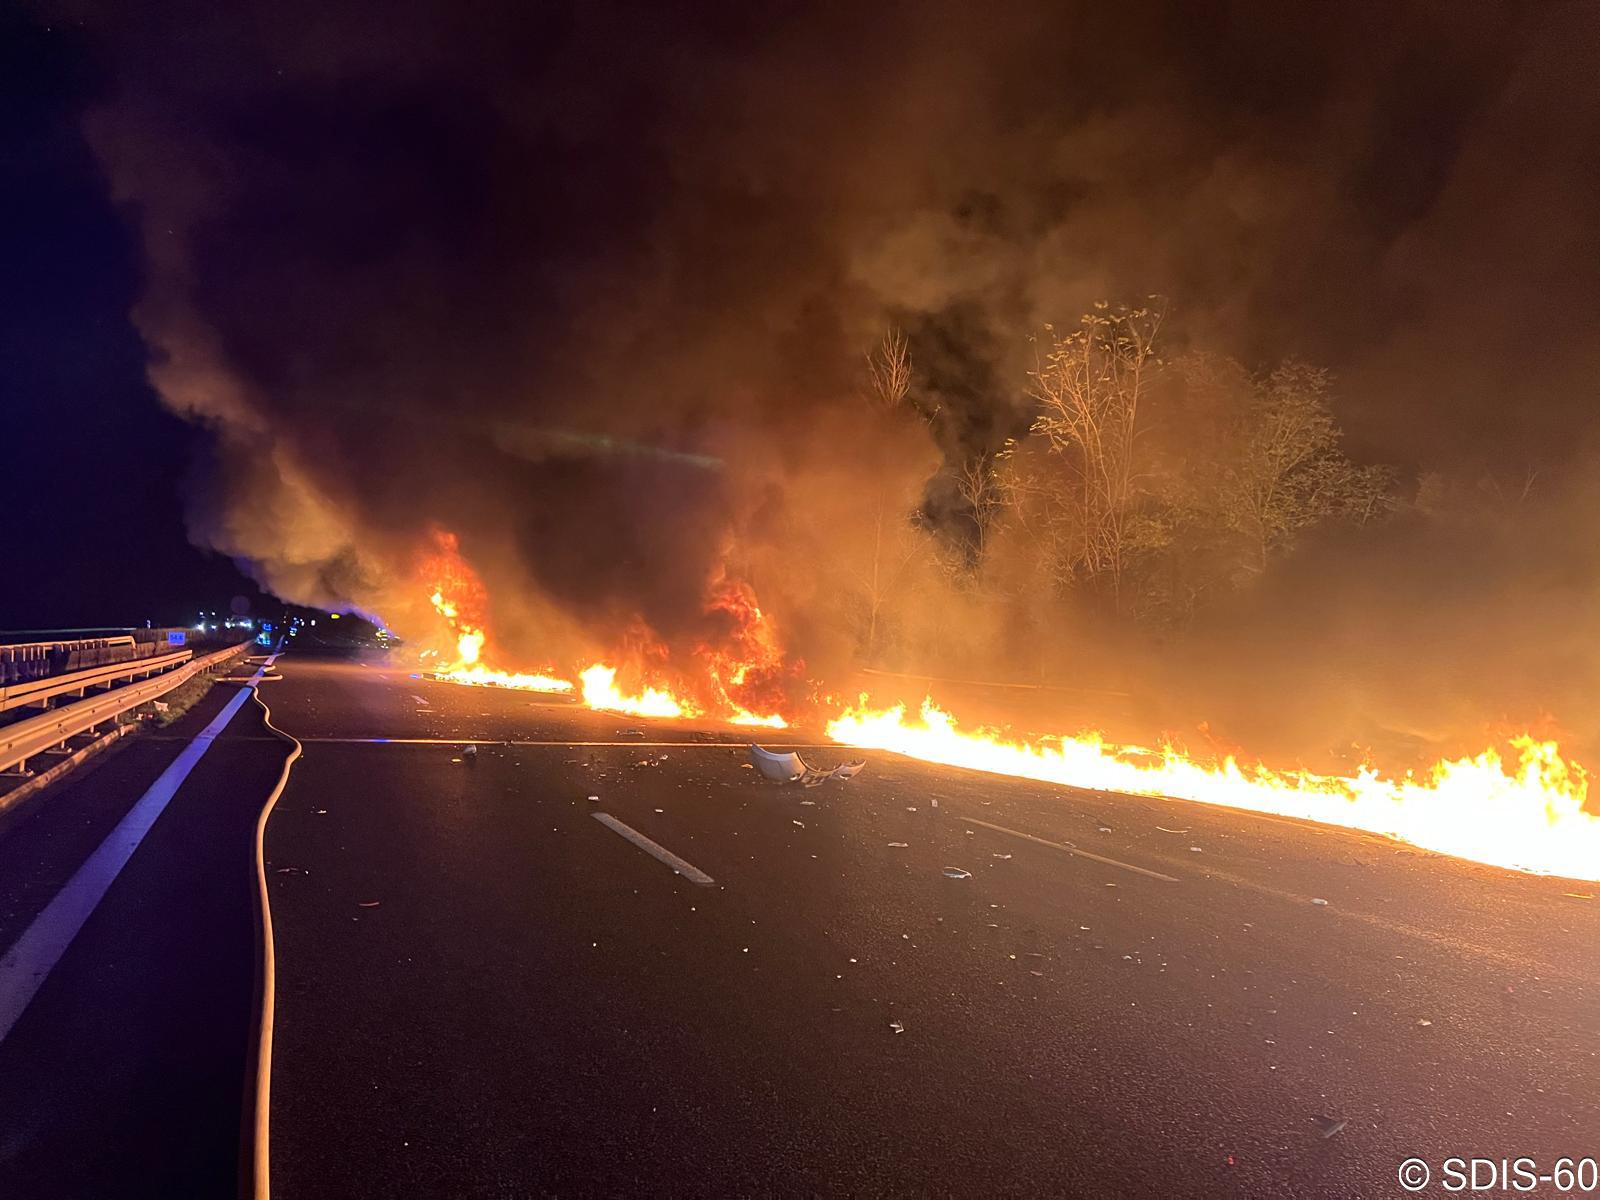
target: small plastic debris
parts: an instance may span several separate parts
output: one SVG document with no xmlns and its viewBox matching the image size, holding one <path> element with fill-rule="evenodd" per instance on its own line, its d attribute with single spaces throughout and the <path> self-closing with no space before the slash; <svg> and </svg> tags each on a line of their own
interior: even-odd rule
<svg viewBox="0 0 1600 1200">
<path fill-rule="evenodd" d="M 808 799 L 800 801 L 801 806 L 815 806 L 817 802 Z"/>
<path fill-rule="evenodd" d="M 1568 898 L 1573 898 L 1589 900 L 1594 899 L 1594 895 L 1592 894 L 1567 892 L 1562 895 Z"/>
<path fill-rule="evenodd" d="M 474 744 L 469 744 L 461 751 L 465 757 L 475 758 L 478 753 L 478 747 Z"/>
<path fill-rule="evenodd" d="M 900 1020 L 894 1020 L 889 1023 L 889 1027 L 892 1032 L 898 1035 L 905 1031 L 905 1026 Z"/>
<path fill-rule="evenodd" d="M 902 842 L 891 842 L 886 845 L 891 848 L 907 848 L 909 843 Z"/>
<path fill-rule="evenodd" d="M 1338 1119 L 1321 1115 L 1316 1115 L 1312 1119 L 1323 1139 L 1331 1138 L 1344 1129 L 1348 1123 L 1348 1119 Z"/>
<path fill-rule="evenodd" d="M 995 859 L 1006 860 L 1010 860 L 1013 856 L 1008 853 L 992 853 L 991 857 Z"/>
<path fill-rule="evenodd" d="M 1198 853 L 1202 852 L 1202 848 L 1198 846 L 1190 846 L 1189 849 L 1190 852 Z"/>
<path fill-rule="evenodd" d="M 1113 832 L 1112 827 L 1106 826 L 1099 826 L 1098 831 L 1102 833 L 1109 833 Z"/>
<path fill-rule="evenodd" d="M 817 786 L 830 780 L 849 780 L 866 766 L 865 759 L 847 762 L 825 770 L 812 767 L 803 761 L 797 753 L 776 753 L 752 743 L 748 748 L 751 763 L 765 777 L 778 783 L 797 783 L 807 787 Z"/>
<path fill-rule="evenodd" d="M 1425 1018 L 1419 1018 L 1416 1023 L 1418 1027 L 1429 1027 L 1434 1023 L 1430 1020 Z"/>
<path fill-rule="evenodd" d="M 957 867 L 944 867 L 943 874 L 948 878 L 958 880 L 970 878 L 970 872 Z"/>
<path fill-rule="evenodd" d="M 300 867 L 289 866 L 276 869 L 275 873 L 280 874 L 292 874 L 296 873 L 305 875 L 309 873 Z"/>
<path fill-rule="evenodd" d="M 1329 902 L 1323 898 L 1317 897 L 1312 899 L 1311 903 L 1316 906 L 1328 906 Z"/>
<path fill-rule="evenodd" d="M 314 809 L 314 815 L 327 815 L 328 810 L 324 809 Z"/>
<path fill-rule="evenodd" d="M 1190 831 L 1187 828 L 1183 829 L 1170 829 L 1158 826 L 1154 827 L 1159 831 L 1171 834 L 1184 834 Z"/>
<path fill-rule="evenodd" d="M 594 802 L 598 803 L 600 801 L 600 797 L 597 795 L 589 795 L 586 799 L 590 802 Z"/>
<path fill-rule="evenodd" d="M 462 757 L 452 757 L 450 760 L 451 763 L 461 763 L 464 761 Z"/>
<path fill-rule="evenodd" d="M 907 806 L 905 811 L 912 812 L 916 812 L 919 810 L 914 806 Z"/>
<path fill-rule="evenodd" d="M 358 907 L 367 908 L 374 908 L 379 906 L 381 902 L 376 900 L 371 901 L 358 902 Z"/>
<path fill-rule="evenodd" d="M 1031 970 L 1030 975 L 1037 977 L 1043 977 L 1043 972 L 1036 970 Z"/>
<path fill-rule="evenodd" d="M 655 808 L 654 811 L 659 814 L 664 813 L 664 809 L 660 808 Z"/>
<path fill-rule="evenodd" d="M 939 807 L 939 801 L 936 797 L 931 800 L 931 806 L 936 809 Z"/>
<path fill-rule="evenodd" d="M 803 829 L 806 827 L 804 823 L 797 819 L 792 819 L 791 824 L 799 828 Z"/>
</svg>

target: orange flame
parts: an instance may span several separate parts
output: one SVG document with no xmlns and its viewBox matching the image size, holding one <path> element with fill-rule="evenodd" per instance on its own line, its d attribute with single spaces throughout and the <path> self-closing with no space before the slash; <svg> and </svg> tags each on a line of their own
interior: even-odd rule
<svg viewBox="0 0 1600 1200">
<path fill-rule="evenodd" d="M 487 639 L 480 614 L 486 606 L 483 588 L 476 574 L 460 557 L 456 536 L 440 529 L 434 534 L 435 552 L 422 561 L 422 574 L 433 581 L 430 600 L 434 609 L 445 622 L 456 645 L 456 659 L 440 666 L 434 673 L 439 678 L 458 683 L 560 693 L 573 691 L 573 684 L 548 672 L 525 674 L 490 669 L 480 661 Z"/>
<path fill-rule="evenodd" d="M 1600 819 L 1584 810 L 1588 785 L 1583 767 L 1562 759 L 1557 744 L 1524 735 L 1511 740 L 1516 760 L 1508 764 L 1494 748 L 1467 759 L 1440 761 L 1424 775 L 1390 778 L 1368 766 L 1349 778 L 1242 765 L 1231 755 L 1207 766 L 1168 744 L 1157 751 L 1108 744 L 1097 734 L 1022 740 L 988 728 L 962 729 L 950 714 L 925 699 L 918 717 L 909 717 L 904 705 L 874 710 L 864 699 L 827 724 L 828 736 L 847 745 L 891 751 L 926 761 L 1083 788 L 1137 795 L 1160 795 L 1362 829 L 1428 849 L 1497 866 L 1582 879 L 1600 879 Z"/>
</svg>

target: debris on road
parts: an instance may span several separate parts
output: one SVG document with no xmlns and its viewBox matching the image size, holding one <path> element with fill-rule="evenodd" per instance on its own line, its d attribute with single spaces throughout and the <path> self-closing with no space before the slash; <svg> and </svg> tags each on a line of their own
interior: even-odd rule
<svg viewBox="0 0 1600 1200">
<path fill-rule="evenodd" d="M 1311 900 L 1311 903 L 1315 906 L 1328 906 L 1329 902 L 1325 898 L 1316 897 Z"/>
<path fill-rule="evenodd" d="M 1172 834 L 1184 834 L 1190 831 L 1187 829 L 1168 829 L 1164 827 L 1157 826 L 1155 827 L 1158 831 Z"/>
<path fill-rule="evenodd" d="M 887 846 L 891 848 L 908 848 L 908 843 L 895 841 L 888 843 Z"/>
<path fill-rule="evenodd" d="M 792 819 L 791 824 L 799 828 L 804 829 L 805 825 L 803 822 L 797 819 Z"/>
<path fill-rule="evenodd" d="M 276 869 L 275 873 L 280 874 L 292 874 L 296 873 L 308 876 L 309 872 L 302 868 L 290 866 Z"/>
<path fill-rule="evenodd" d="M 1198 846 L 1191 845 L 1188 851 L 1198 853 L 1202 852 L 1202 848 Z"/>
<path fill-rule="evenodd" d="M 600 801 L 600 797 L 597 795 L 591 795 L 587 796 L 587 801 L 597 803 Z"/>
<path fill-rule="evenodd" d="M 1430 1020 L 1425 1018 L 1419 1018 L 1416 1023 L 1418 1027 L 1430 1027 L 1434 1023 Z"/>
<path fill-rule="evenodd" d="M 766 778 L 781 783 L 798 783 L 806 787 L 817 786 L 830 780 L 847 781 L 867 765 L 864 759 L 839 764 L 830 769 L 821 769 L 810 766 L 795 752 L 781 754 L 769 751 L 752 743 L 748 748 L 752 765 Z"/>
<path fill-rule="evenodd" d="M 1312 1119 L 1323 1139 L 1331 1138 L 1344 1129 L 1348 1123 L 1348 1119 L 1337 1119 L 1321 1115 L 1316 1115 Z"/>
<path fill-rule="evenodd" d="M 948 878 L 959 880 L 970 878 L 970 872 L 957 867 L 944 867 L 943 874 Z"/>
<path fill-rule="evenodd" d="M 905 1026 L 901 1021 L 896 1020 L 889 1023 L 889 1027 L 894 1034 L 902 1034 L 905 1030 Z"/>
<path fill-rule="evenodd" d="M 371 901 L 358 902 L 358 907 L 367 908 L 374 908 L 379 906 L 381 902 L 376 900 Z"/>
<path fill-rule="evenodd" d="M 474 744 L 468 744 L 462 751 L 464 757 L 475 759 L 478 753 L 478 747 Z"/>
<path fill-rule="evenodd" d="M 1009 853 L 991 853 L 991 857 L 995 859 L 1008 860 L 1012 859 L 1013 855 Z"/>
</svg>

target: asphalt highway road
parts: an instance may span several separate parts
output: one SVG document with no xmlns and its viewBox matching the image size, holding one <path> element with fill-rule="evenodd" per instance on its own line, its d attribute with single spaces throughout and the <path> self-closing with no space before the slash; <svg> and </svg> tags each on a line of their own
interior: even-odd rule
<svg viewBox="0 0 1600 1200">
<path fill-rule="evenodd" d="M 873 752 L 857 779 L 808 789 L 767 783 L 745 765 L 746 735 L 588 712 L 544 696 L 435 683 L 383 665 L 290 655 L 261 695 L 305 749 L 267 827 L 266 856 L 278 964 L 270 1120 L 273 1194 L 280 1198 L 640 1195 L 921 1195 L 1398 1196 L 1401 1162 L 1443 1160 L 1600 1156 L 1600 905 L 1599 888 L 1481 868 L 1352 833 L 1185 803 L 1088 793 L 920 764 Z M 227 1195 L 236 1180 L 252 956 L 241 839 L 284 756 L 250 707 L 181 791 L 0 1050 L 0 1195 Z M 0 949 L 14 938 L 67 862 L 104 827 L 53 799 L 0 838 Z M 150 1161 L 204 1163 L 217 1190 L 147 1190 Z M 105 1084 L 129 1074 L 176 1090 L 176 1112 L 160 1112 L 137 1087 Z M 111 795 L 106 773 L 133 771 L 125 753 L 68 787 Z M 147 972 L 106 965 L 166 940 Z M 802 752 L 825 765 L 855 754 L 822 746 Z M 27 887 L 11 885 L 10 864 L 33 864 Z"/>
</svg>

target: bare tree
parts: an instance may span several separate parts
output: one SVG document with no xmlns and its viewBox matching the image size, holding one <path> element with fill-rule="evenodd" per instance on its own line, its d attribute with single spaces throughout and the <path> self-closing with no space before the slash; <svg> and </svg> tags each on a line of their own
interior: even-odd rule
<svg viewBox="0 0 1600 1200">
<path fill-rule="evenodd" d="M 981 455 L 970 459 L 961 466 L 956 475 L 957 492 L 969 511 L 972 523 L 972 531 L 968 542 L 974 564 L 981 565 L 987 548 L 990 535 L 1002 513 L 1003 505 L 1001 486 L 992 456 Z"/>
<path fill-rule="evenodd" d="M 858 573 L 867 608 L 863 655 L 868 662 L 873 661 L 880 650 L 882 618 L 892 597 L 902 588 L 910 568 L 923 548 L 923 538 L 910 526 L 902 507 L 892 505 L 887 483 L 879 479 L 876 492 L 871 553 L 865 570 Z M 866 396 L 871 407 L 887 415 L 909 410 L 913 374 L 912 361 L 906 336 L 897 327 L 889 326 L 877 346 L 866 354 Z"/>
<path fill-rule="evenodd" d="M 890 325 L 876 347 L 866 355 L 868 396 L 875 406 L 885 409 L 897 409 L 906 403 L 912 379 L 911 360 L 906 336 L 896 327 Z"/>
<path fill-rule="evenodd" d="M 1138 454 L 1143 404 L 1156 366 L 1155 345 L 1164 315 L 1163 307 L 1112 309 L 1103 302 L 1083 318 L 1078 329 L 1060 338 L 1047 326 L 1052 341 L 1032 373 L 1033 394 L 1042 409 L 1032 428 L 1047 444 L 1059 471 L 1051 521 L 1070 525 L 1066 568 L 1075 578 L 1108 585 L 1115 608 L 1122 610 L 1123 582 L 1135 546 L 1136 512 L 1142 478 Z"/>
</svg>

